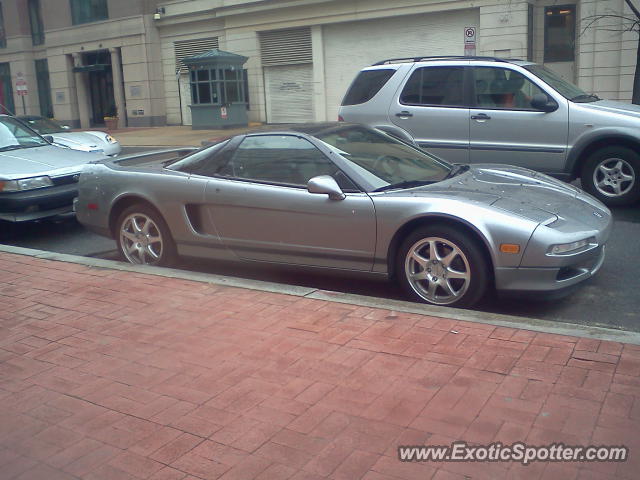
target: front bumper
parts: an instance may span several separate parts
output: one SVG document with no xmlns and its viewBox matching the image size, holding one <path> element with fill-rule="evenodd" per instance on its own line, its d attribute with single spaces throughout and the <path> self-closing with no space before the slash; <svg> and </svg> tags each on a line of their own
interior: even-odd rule
<svg viewBox="0 0 640 480">
<path fill-rule="evenodd" d="M 56 186 L 27 191 L 0 193 L 0 220 L 19 222 L 34 220 L 72 212 L 73 199 L 77 196 L 78 189 L 76 183 L 72 184 Z"/>
<path fill-rule="evenodd" d="M 567 290 L 593 276 L 602 266 L 605 256 L 605 246 L 602 245 L 587 252 L 573 256 L 568 263 L 565 258 L 563 264 L 555 267 L 534 268 L 530 267 L 504 268 L 497 268 L 495 272 L 496 289 L 500 292 L 516 292 L 520 293 L 537 292 L 558 292 Z"/>
</svg>

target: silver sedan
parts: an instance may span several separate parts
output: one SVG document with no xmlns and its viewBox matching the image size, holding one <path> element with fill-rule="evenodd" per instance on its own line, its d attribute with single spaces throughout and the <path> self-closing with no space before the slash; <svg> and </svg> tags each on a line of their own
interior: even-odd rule
<svg viewBox="0 0 640 480">
<path fill-rule="evenodd" d="M 135 264 L 170 265 L 178 255 L 226 260 L 230 259 L 366 272 L 394 278 L 416 299 L 439 305 L 472 306 L 490 289 L 513 292 L 561 292 L 591 277 L 601 267 L 612 222 L 610 212 L 603 204 L 573 186 L 523 168 L 492 165 L 451 165 L 383 132 L 358 124 L 307 124 L 286 130 L 239 135 L 172 161 L 141 163 L 139 159 L 99 161 L 87 167 L 80 178 L 77 219 L 91 230 L 115 238 L 123 257 Z"/>
</svg>

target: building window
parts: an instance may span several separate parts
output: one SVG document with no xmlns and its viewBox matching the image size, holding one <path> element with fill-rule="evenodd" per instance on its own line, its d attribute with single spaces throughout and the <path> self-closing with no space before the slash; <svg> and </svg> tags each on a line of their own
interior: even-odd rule
<svg viewBox="0 0 640 480">
<path fill-rule="evenodd" d="M 247 100 L 245 86 L 245 78 L 242 69 L 201 67 L 190 71 L 190 79 L 193 104 L 217 104 L 221 105 L 235 103 L 245 103 Z"/>
<path fill-rule="evenodd" d="M 108 19 L 107 0 L 70 0 L 71 7 L 72 21 L 73 25 L 100 21 Z"/>
<path fill-rule="evenodd" d="M 13 96 L 11 76 L 10 66 L 9 63 L 0 63 L 0 113 L 13 114 L 15 113 L 15 109 Z"/>
<path fill-rule="evenodd" d="M 40 105 L 40 113 L 42 117 L 52 118 L 54 117 L 51 95 L 51 89 L 49 76 L 48 63 L 47 59 L 35 60 L 35 67 L 39 101 Z"/>
<path fill-rule="evenodd" d="M 7 45 L 6 40 L 6 36 L 4 24 L 3 12 L 2 7 L 2 3 L 0 3 L 0 48 L 6 48 Z"/>
<path fill-rule="evenodd" d="M 544 62 L 570 62 L 575 60 L 575 5 L 560 6 L 546 7 L 545 12 L 544 51 Z"/>
<path fill-rule="evenodd" d="M 32 43 L 34 46 L 44 44 L 45 36 L 40 7 L 40 0 L 29 0 L 28 3 L 29 18 L 30 22 L 32 39 Z"/>
</svg>

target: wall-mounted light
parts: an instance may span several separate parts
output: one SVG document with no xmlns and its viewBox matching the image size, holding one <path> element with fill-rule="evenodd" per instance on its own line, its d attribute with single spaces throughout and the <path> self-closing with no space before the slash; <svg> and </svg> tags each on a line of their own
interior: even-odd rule
<svg viewBox="0 0 640 480">
<path fill-rule="evenodd" d="M 163 7 L 158 7 L 155 12 L 154 15 L 154 20 L 159 20 L 161 19 L 161 15 L 164 15 L 165 13 L 165 8 Z"/>
</svg>

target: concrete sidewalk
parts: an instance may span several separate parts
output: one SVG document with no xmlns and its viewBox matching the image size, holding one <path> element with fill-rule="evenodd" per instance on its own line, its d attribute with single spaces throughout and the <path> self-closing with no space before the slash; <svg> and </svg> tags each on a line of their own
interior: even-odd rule
<svg viewBox="0 0 640 480">
<path fill-rule="evenodd" d="M 502 478 L 587 479 L 636 478 L 640 462 L 640 346 L 543 333 L 233 287 L 10 254 L 0 252 L 0 479 L 9 479 L 287 479 L 497 479 Z M 458 439 L 478 444 L 523 442 L 539 445 L 561 442 L 571 445 L 627 445 L 631 458 L 623 463 L 535 463 L 526 467 L 510 463 L 405 463 L 397 460 L 398 445 L 446 445 Z"/>
</svg>

